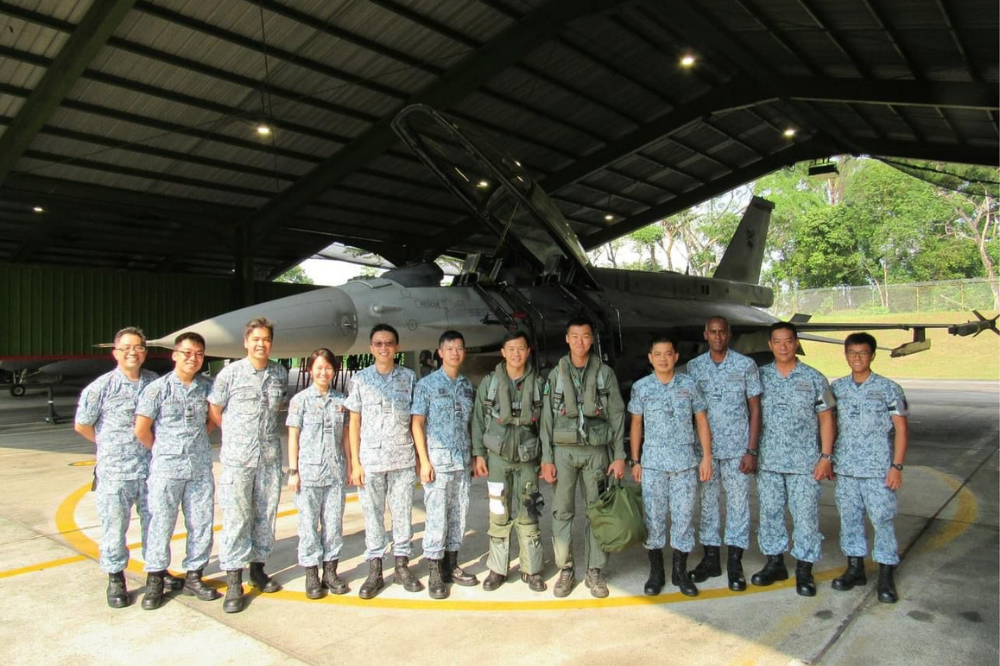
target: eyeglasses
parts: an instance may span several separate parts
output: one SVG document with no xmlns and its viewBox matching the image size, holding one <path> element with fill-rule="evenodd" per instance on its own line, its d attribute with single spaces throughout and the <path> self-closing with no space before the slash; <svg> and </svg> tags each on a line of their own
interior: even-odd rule
<svg viewBox="0 0 1000 666">
<path fill-rule="evenodd" d="M 197 359 L 205 359 L 205 353 L 200 351 L 174 350 L 176 354 L 177 353 L 183 355 L 185 359 L 189 359 L 193 357 Z"/>
<path fill-rule="evenodd" d="M 124 345 L 119 347 L 113 348 L 117 351 L 124 353 L 134 352 L 139 353 L 143 353 L 147 351 L 146 346 L 142 345 Z"/>
<path fill-rule="evenodd" d="M 856 358 L 861 359 L 870 357 L 872 354 L 872 352 L 866 351 L 849 351 L 845 354 L 850 358 Z"/>
<path fill-rule="evenodd" d="M 398 346 L 398 342 L 380 341 L 371 342 L 371 346 L 377 348 L 386 348 L 386 347 L 390 348 Z"/>
</svg>

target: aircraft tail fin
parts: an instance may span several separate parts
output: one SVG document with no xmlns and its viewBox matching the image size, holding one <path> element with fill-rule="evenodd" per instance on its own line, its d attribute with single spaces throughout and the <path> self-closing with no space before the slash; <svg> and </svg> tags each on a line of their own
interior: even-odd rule
<svg viewBox="0 0 1000 666">
<path fill-rule="evenodd" d="M 754 195 L 713 276 L 715 278 L 754 284 L 759 283 L 767 233 L 774 204 Z"/>
</svg>

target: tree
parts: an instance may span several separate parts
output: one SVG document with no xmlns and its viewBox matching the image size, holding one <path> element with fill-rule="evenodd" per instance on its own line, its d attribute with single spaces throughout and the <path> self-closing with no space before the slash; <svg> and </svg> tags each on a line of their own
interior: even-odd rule
<svg viewBox="0 0 1000 666">
<path fill-rule="evenodd" d="M 307 274 L 300 264 L 290 269 L 274 280 L 277 282 L 296 284 L 303 284 L 310 285 L 314 284 L 312 278 Z"/>
</svg>

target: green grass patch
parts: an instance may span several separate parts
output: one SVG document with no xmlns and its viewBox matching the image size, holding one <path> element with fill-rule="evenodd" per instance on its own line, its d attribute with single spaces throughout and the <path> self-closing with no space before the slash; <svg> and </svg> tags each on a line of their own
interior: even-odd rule
<svg viewBox="0 0 1000 666">
<path fill-rule="evenodd" d="M 930 350 L 902 358 L 891 358 L 888 351 L 878 351 L 872 367 L 875 372 L 891 378 L 976 380 L 1000 381 L 1000 337 L 987 330 L 975 338 L 952 336 L 943 329 L 928 329 L 927 336 L 932 343 Z M 967 312 L 941 312 L 937 313 L 897 313 L 889 315 L 855 315 L 845 314 L 816 316 L 810 322 L 927 323 L 958 324 L 970 320 L 973 316 Z M 842 346 L 805 341 L 801 344 L 806 353 L 803 360 L 832 379 L 849 373 Z M 912 339 L 912 331 L 876 330 L 868 332 L 875 336 L 880 346 L 895 347 Z M 816 333 L 842 339 L 850 332 Z M 997 312 L 983 312 L 983 316 L 992 317 Z"/>
</svg>

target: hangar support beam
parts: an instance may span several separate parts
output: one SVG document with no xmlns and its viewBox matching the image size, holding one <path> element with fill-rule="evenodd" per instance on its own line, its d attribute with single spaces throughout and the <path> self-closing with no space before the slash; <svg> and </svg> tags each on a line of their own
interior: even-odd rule
<svg viewBox="0 0 1000 666">
<path fill-rule="evenodd" d="M 521 59 L 574 19 L 597 12 L 613 9 L 626 3 L 621 0 L 551 0 L 516 24 L 510 27 L 425 89 L 409 98 L 406 104 L 425 104 L 444 111 Z M 390 117 L 385 117 L 264 206 L 244 220 L 250 231 L 252 247 L 261 244 L 279 223 L 335 185 L 389 147 L 395 140 Z"/>
<path fill-rule="evenodd" d="M 81 21 L 49 67 L 17 115 L 16 119 L 0 138 L 0 181 L 2 183 L 28 147 L 96 55 L 135 4 L 136 0 L 95 0 Z"/>
</svg>

